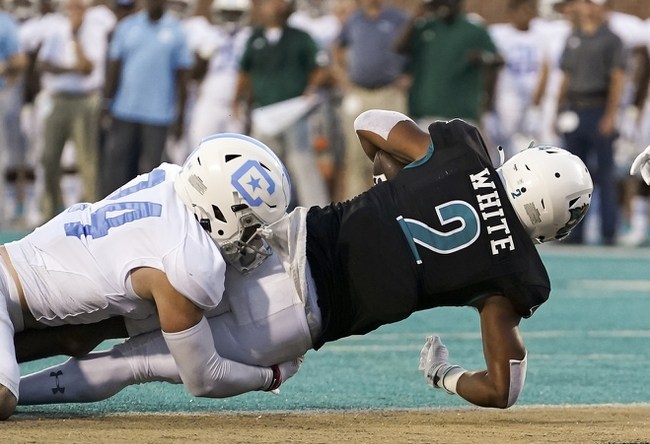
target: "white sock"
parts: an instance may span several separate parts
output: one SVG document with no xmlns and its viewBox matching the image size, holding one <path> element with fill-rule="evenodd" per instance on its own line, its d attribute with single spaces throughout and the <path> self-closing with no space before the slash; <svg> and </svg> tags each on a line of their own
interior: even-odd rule
<svg viewBox="0 0 650 444">
<path fill-rule="evenodd" d="M 26 376 L 21 378 L 19 404 L 24 405 L 99 401 L 111 397 L 127 386 L 133 384 L 135 380 L 132 370 L 125 357 L 119 351 L 113 350 L 93 353 L 79 359 L 71 358 L 63 363 Z"/>
</svg>

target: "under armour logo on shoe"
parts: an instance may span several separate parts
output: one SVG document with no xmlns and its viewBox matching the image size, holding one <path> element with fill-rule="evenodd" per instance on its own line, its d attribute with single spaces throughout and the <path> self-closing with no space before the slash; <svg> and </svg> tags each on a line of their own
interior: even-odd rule
<svg viewBox="0 0 650 444">
<path fill-rule="evenodd" d="M 61 393 L 62 395 L 65 391 L 65 387 L 61 387 L 60 384 L 59 378 L 63 373 L 60 369 L 59 371 L 50 373 L 50 377 L 54 377 L 55 381 L 56 387 L 55 387 L 51 389 L 53 394 Z"/>
</svg>

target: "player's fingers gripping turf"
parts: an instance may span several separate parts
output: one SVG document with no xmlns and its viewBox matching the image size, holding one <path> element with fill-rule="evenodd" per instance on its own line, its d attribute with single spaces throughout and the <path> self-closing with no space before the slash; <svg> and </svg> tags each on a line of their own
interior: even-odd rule
<svg viewBox="0 0 650 444">
<path fill-rule="evenodd" d="M 427 359 L 433 340 L 433 336 L 430 336 L 426 338 L 425 344 L 422 349 L 420 354 L 419 369 L 420 371 L 424 371 L 426 369 Z"/>
</svg>

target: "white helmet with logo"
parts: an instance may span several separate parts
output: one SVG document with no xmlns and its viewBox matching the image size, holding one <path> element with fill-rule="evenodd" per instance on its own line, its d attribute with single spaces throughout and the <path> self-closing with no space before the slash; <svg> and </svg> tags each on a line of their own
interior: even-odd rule
<svg viewBox="0 0 650 444">
<path fill-rule="evenodd" d="M 241 271 L 248 271 L 258 266 L 271 254 L 263 239 L 257 235 L 259 229 L 279 220 L 287 211 L 291 195 L 289 177 L 284 166 L 277 156 L 264 144 L 248 136 L 226 133 L 212 136 L 203 140 L 198 147 L 187 159 L 174 183 L 176 193 L 218 245 L 225 259 Z"/>
<path fill-rule="evenodd" d="M 510 201 L 523 225 L 532 239 L 540 243 L 565 238 L 570 232 L 584 217 L 590 204 L 593 188 L 593 183 L 588 169 L 580 158 L 561 148 L 550 146 L 535 146 L 522 151 L 511 158 L 497 169 L 502 179 Z"/>
</svg>

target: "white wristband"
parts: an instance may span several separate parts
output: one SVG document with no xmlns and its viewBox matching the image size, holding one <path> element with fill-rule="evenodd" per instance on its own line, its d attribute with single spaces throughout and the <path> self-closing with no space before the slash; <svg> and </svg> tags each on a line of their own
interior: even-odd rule
<svg viewBox="0 0 650 444">
<path fill-rule="evenodd" d="M 440 386 L 450 394 L 457 394 L 457 385 L 458 381 L 462 375 L 467 371 L 461 367 L 456 365 L 452 365 L 441 375 L 440 380 Z"/>
</svg>

